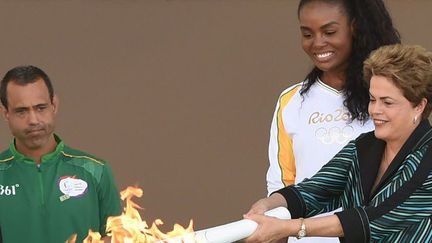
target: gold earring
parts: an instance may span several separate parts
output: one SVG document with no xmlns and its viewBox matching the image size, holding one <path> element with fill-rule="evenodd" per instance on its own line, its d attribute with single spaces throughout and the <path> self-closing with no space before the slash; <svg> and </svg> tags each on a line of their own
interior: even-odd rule
<svg viewBox="0 0 432 243">
<path fill-rule="evenodd" d="M 417 116 L 414 116 L 413 120 L 413 124 L 416 124 L 417 120 Z"/>
</svg>

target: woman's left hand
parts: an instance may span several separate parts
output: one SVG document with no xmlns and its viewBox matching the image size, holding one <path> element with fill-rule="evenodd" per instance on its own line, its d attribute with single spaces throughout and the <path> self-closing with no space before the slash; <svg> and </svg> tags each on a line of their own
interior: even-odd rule
<svg viewBox="0 0 432 243">
<path fill-rule="evenodd" d="M 271 217 L 259 214 L 249 214 L 244 216 L 245 219 L 249 219 L 255 221 L 258 225 L 256 231 L 249 237 L 244 240 L 244 242 L 249 243 L 266 243 L 275 242 L 282 238 L 286 237 L 290 235 L 290 228 L 293 228 L 293 220 L 283 220 L 273 217 Z"/>
</svg>

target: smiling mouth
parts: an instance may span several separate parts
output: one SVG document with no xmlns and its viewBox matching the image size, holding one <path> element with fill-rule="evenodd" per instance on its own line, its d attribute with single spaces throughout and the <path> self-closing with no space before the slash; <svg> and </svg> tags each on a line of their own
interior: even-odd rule
<svg viewBox="0 0 432 243">
<path fill-rule="evenodd" d="M 329 60 L 334 54 L 335 53 L 330 51 L 328 52 L 314 53 L 314 55 L 318 61 L 322 62 L 325 61 Z"/>
<path fill-rule="evenodd" d="M 374 119 L 373 121 L 375 125 L 381 125 L 387 123 L 387 121 L 378 119 Z"/>
</svg>

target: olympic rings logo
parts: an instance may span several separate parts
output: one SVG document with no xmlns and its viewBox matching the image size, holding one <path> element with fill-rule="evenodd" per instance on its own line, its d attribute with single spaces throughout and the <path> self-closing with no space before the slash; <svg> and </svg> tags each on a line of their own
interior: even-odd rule
<svg viewBox="0 0 432 243">
<path fill-rule="evenodd" d="M 350 140 L 352 139 L 354 132 L 354 128 L 350 125 L 346 125 L 346 126 L 342 128 L 336 127 L 326 128 L 322 127 L 318 128 L 315 132 L 315 137 L 319 140 L 324 144 L 332 144 L 336 143 L 341 144 L 345 144 Z"/>
</svg>

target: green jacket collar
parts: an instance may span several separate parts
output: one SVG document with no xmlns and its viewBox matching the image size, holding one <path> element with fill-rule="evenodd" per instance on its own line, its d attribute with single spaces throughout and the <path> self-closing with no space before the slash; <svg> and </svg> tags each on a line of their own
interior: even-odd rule
<svg viewBox="0 0 432 243">
<path fill-rule="evenodd" d="M 64 143 L 58 135 L 54 134 L 55 139 L 57 143 L 56 149 L 50 153 L 43 155 L 41 159 L 41 164 L 46 163 L 48 163 L 55 160 L 54 158 L 58 157 L 63 150 L 65 145 L 64 144 Z M 27 162 L 25 163 L 35 164 L 35 161 L 31 158 L 17 151 L 15 144 L 15 137 L 10 144 L 9 148 L 15 160 L 20 161 Z"/>
</svg>

